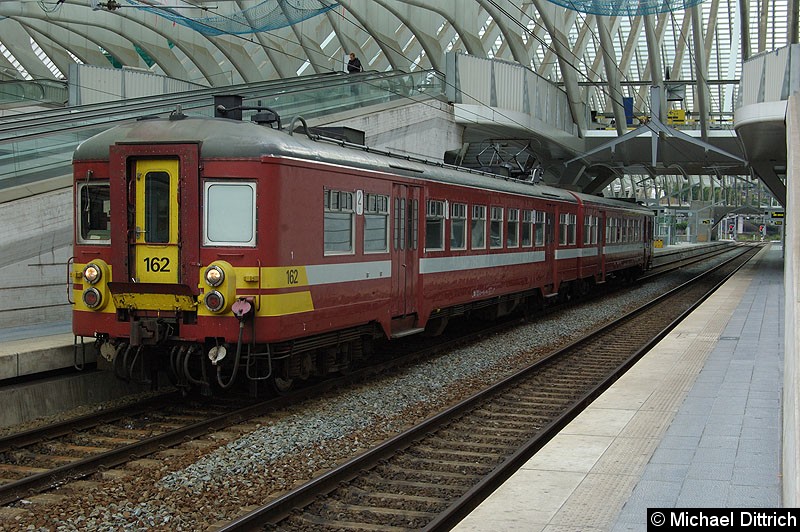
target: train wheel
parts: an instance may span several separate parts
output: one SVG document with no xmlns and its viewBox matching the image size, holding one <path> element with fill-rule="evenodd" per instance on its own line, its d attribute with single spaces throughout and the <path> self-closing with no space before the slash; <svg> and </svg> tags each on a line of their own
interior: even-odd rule
<svg viewBox="0 0 800 532">
<path fill-rule="evenodd" d="M 273 376 L 270 380 L 271 385 L 274 391 L 279 395 L 287 394 L 289 392 L 294 388 L 294 379 L 289 378 L 285 378 L 277 376 Z"/>
</svg>

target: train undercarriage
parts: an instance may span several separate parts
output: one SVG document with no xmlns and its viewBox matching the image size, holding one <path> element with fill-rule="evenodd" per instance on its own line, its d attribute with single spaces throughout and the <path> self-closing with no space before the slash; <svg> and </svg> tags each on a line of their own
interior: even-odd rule
<svg viewBox="0 0 800 532">
<path fill-rule="evenodd" d="M 375 322 L 347 329 L 271 344 L 243 342 L 241 333 L 237 342 L 227 341 L 223 338 L 206 338 L 204 342 L 188 342 L 180 339 L 180 318 L 140 318 L 128 316 L 131 324 L 130 335 L 128 339 L 114 339 L 102 334 L 97 337 L 100 354 L 111 366 L 118 378 L 158 387 L 160 375 L 166 375 L 171 384 L 184 391 L 199 390 L 202 395 L 231 388 L 237 383 L 246 387 L 255 395 L 267 392 L 282 394 L 292 390 L 298 383 L 348 371 L 353 365 L 370 357 L 374 351 L 376 342 L 386 339 L 381 327 Z M 545 296 L 540 288 L 435 310 L 431 313 L 425 327 L 424 336 L 440 335 L 454 318 L 469 317 L 485 321 L 493 321 L 518 312 L 530 319 L 535 317 L 544 307 L 581 298 L 596 288 L 594 278 L 566 282 Z M 256 327 L 255 321 L 247 318 L 252 314 L 242 313 L 239 330 L 242 334 L 246 327 Z M 641 270 L 632 270 L 609 280 L 627 281 L 636 277 Z M 250 337 L 256 336 L 252 329 Z"/>
</svg>

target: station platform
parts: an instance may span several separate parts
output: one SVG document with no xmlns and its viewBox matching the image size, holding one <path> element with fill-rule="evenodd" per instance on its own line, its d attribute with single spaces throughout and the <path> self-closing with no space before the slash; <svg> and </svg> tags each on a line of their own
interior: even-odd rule
<svg viewBox="0 0 800 532">
<path fill-rule="evenodd" d="M 603 531 L 643 531 L 647 529 L 647 508 L 781 508 L 782 397 L 784 342 L 784 287 L 782 246 L 773 244 L 763 250 L 690 315 L 455 528 L 458 532 L 499 530 L 532 532 Z"/>
</svg>

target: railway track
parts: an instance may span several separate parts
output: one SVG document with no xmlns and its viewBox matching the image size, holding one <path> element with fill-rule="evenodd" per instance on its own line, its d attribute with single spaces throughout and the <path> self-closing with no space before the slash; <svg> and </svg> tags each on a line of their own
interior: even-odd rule
<svg viewBox="0 0 800 532">
<path fill-rule="evenodd" d="M 225 531 L 258 529 L 317 530 L 341 530 L 345 529 L 395 531 L 414 529 L 447 530 L 467 514 L 669 331 L 678 322 L 757 252 L 761 248 L 745 248 L 740 255 L 495 385 L 259 508 L 223 526 Z"/>
<path fill-rule="evenodd" d="M 164 394 L 138 403 L 87 415 L 36 429 L 0 438 L 0 504 L 5 505 L 70 480 L 85 477 L 103 468 L 113 467 L 146 455 L 229 425 L 253 415 L 253 405 L 233 398 L 218 398 L 201 403 L 183 401 L 178 394 Z"/>
</svg>

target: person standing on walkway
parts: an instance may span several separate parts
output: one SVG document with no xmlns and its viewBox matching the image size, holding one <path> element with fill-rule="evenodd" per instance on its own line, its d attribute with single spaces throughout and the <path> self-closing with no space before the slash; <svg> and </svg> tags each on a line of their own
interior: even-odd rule
<svg viewBox="0 0 800 532">
<path fill-rule="evenodd" d="M 350 52 L 349 56 L 349 60 L 347 65 L 347 69 L 348 73 L 358 73 L 362 72 L 362 66 L 360 60 L 356 57 L 355 53 Z"/>
<path fill-rule="evenodd" d="M 358 73 L 362 72 L 362 66 L 360 60 L 356 57 L 355 53 L 350 52 L 349 56 L 349 60 L 347 66 L 347 70 L 349 74 Z M 351 95 L 358 95 L 360 91 L 357 83 L 353 82 L 351 85 Z"/>
</svg>

